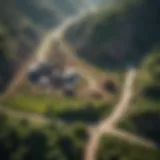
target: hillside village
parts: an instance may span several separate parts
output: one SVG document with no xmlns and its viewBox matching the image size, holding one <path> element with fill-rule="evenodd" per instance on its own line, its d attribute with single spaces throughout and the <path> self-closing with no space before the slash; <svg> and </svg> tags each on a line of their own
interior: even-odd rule
<svg viewBox="0 0 160 160">
<path fill-rule="evenodd" d="M 33 62 L 34 63 L 29 65 L 28 70 L 27 77 L 28 81 L 31 85 L 38 86 L 44 90 L 50 90 L 50 91 L 55 93 L 59 93 L 66 96 L 80 96 L 80 97 L 84 96 L 89 97 L 100 99 L 105 97 L 107 93 L 112 94 L 113 94 L 117 93 L 118 85 L 114 80 L 114 78 L 107 79 L 108 75 L 107 74 L 105 75 L 106 79 L 102 80 L 98 83 L 96 75 L 89 75 L 89 71 L 85 72 L 86 70 L 84 66 L 84 68 L 80 67 L 78 63 L 81 63 L 76 58 L 71 56 L 72 54 L 70 50 L 69 54 L 71 54 L 66 56 L 66 55 L 65 51 L 61 49 L 62 48 L 56 46 L 53 50 L 51 50 L 47 59 L 37 63 Z M 52 45 L 55 46 L 55 44 Z"/>
<path fill-rule="evenodd" d="M 30 67 L 28 71 L 28 80 L 33 84 L 37 84 L 44 88 L 51 88 L 54 90 L 60 90 L 64 92 L 65 94 L 69 95 L 73 95 L 81 79 L 80 75 L 74 66 L 69 66 L 65 67 L 58 64 L 49 62 L 46 62 L 41 64 L 37 67 Z"/>
</svg>

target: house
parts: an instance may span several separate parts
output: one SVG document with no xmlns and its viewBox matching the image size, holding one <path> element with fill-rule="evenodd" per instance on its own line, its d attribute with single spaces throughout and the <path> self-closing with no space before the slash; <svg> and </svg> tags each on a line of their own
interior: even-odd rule
<svg viewBox="0 0 160 160">
<path fill-rule="evenodd" d="M 50 85 L 50 78 L 47 76 L 41 76 L 39 79 L 38 84 L 44 87 L 49 87 Z"/>
<path fill-rule="evenodd" d="M 41 75 L 45 76 L 49 76 L 52 72 L 52 64 L 47 62 L 43 62 L 45 63 L 41 63 L 38 68 L 39 68 L 39 73 L 40 71 Z"/>
<path fill-rule="evenodd" d="M 75 86 L 79 83 L 80 79 L 80 76 L 76 69 L 74 67 L 70 67 L 66 69 L 65 70 L 63 75 L 64 83 L 64 84 L 68 85 L 72 85 Z"/>
<path fill-rule="evenodd" d="M 32 83 L 37 83 L 40 77 L 41 76 L 37 67 L 38 66 L 31 65 L 33 66 L 29 66 L 28 71 L 28 80 Z"/>
<path fill-rule="evenodd" d="M 51 75 L 50 78 L 51 79 L 51 83 L 53 87 L 59 89 L 57 88 L 62 88 L 64 83 L 63 78 L 63 72 L 59 69 L 57 68 L 53 70 Z"/>
</svg>

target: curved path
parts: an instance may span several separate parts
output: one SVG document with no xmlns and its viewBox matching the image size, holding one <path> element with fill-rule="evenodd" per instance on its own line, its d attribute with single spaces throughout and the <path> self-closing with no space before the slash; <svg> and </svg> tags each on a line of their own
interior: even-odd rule
<svg viewBox="0 0 160 160">
<path fill-rule="evenodd" d="M 34 63 L 38 62 L 36 63 L 42 62 L 46 59 L 48 50 L 49 48 L 53 48 L 50 46 L 52 46 L 54 42 L 58 42 L 62 40 L 63 35 L 68 28 L 73 25 L 82 20 L 85 16 L 89 14 L 94 13 L 97 11 L 98 11 L 98 7 L 94 7 L 92 6 L 86 10 L 79 13 L 78 15 L 72 16 L 63 21 L 63 23 L 62 23 L 48 34 L 44 40 L 43 40 L 38 49 L 36 52 L 36 56 L 34 60 L 35 60 Z"/>
<path fill-rule="evenodd" d="M 132 135 L 128 133 L 124 133 L 120 131 L 115 131 L 115 129 L 114 129 L 116 125 L 124 114 L 126 113 L 126 110 L 129 106 L 133 93 L 133 84 L 135 80 L 136 76 L 136 69 L 132 68 L 130 68 L 127 72 L 122 94 L 122 96 L 119 103 L 115 106 L 115 108 L 112 113 L 109 117 L 101 121 L 101 122 L 95 129 L 90 132 L 91 133 L 89 141 L 86 147 L 84 158 L 86 160 L 96 160 L 96 154 L 98 149 L 99 143 L 99 141 L 101 137 L 104 133 L 109 133 L 125 139 L 127 140 L 138 141 L 139 144 L 142 143 L 146 144 L 143 140 Z M 152 144 L 151 143 L 147 143 L 147 146 L 152 146 Z"/>
</svg>

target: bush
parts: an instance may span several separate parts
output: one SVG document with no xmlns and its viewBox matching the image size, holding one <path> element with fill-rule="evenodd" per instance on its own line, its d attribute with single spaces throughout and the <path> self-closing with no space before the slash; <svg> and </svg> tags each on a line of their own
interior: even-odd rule
<svg viewBox="0 0 160 160">
<path fill-rule="evenodd" d="M 70 106 L 65 108 L 61 111 L 56 113 L 55 110 L 55 117 L 57 117 L 66 121 L 67 122 L 73 122 L 78 121 L 90 123 L 94 123 L 98 121 L 102 118 L 108 114 L 109 114 L 111 108 L 109 104 L 102 104 L 97 106 L 93 104 L 88 103 L 83 106 L 76 108 L 78 107 Z M 47 115 L 52 115 L 53 112 L 50 109 L 50 113 Z"/>
<path fill-rule="evenodd" d="M 160 153 L 158 149 L 154 149 L 146 148 L 143 146 L 136 145 L 131 143 L 124 140 L 122 140 L 112 136 L 104 136 L 101 138 L 100 147 L 98 151 L 98 160 L 159 160 L 160 158 Z"/>
<path fill-rule="evenodd" d="M 53 127 L 47 126 L 38 126 L 34 124 L 29 123 L 28 127 L 24 127 L 23 124 L 19 125 L 19 121 L 14 119 L 8 119 L 6 124 L 0 124 L 0 128 L 3 128 L 0 133 L 0 149 L 1 159 L 4 160 L 26 160 L 30 159 L 30 160 L 34 159 L 43 160 L 58 160 L 62 159 L 69 160 L 81 160 L 83 155 L 83 150 L 85 142 L 86 137 L 83 137 L 83 134 L 86 135 L 84 126 L 79 128 L 79 126 L 77 129 L 76 123 L 73 127 L 71 126 L 65 126 L 61 127 L 56 124 L 55 123 Z M 14 124 L 13 126 L 13 122 L 14 120 Z M 25 135 L 24 133 L 25 130 Z"/>
<path fill-rule="evenodd" d="M 155 84 L 148 86 L 144 88 L 142 92 L 144 92 L 142 94 L 147 98 L 155 100 L 157 100 L 155 99 L 159 100 L 160 94 L 160 85 L 153 85 Z"/>
</svg>

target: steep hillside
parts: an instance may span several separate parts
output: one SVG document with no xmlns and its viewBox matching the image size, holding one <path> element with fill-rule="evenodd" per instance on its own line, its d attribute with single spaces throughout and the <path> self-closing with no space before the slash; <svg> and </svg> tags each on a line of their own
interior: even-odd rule
<svg viewBox="0 0 160 160">
<path fill-rule="evenodd" d="M 45 33 L 61 24 L 63 22 L 70 16 L 74 16 L 80 12 L 83 12 L 89 7 L 104 3 L 104 0 L 97 1 L 93 0 L 88 0 L 86 1 L 82 0 L 80 1 L 70 0 L 15 0 L 0 0 L 0 31 L 1 43 L 5 43 L 5 47 L 1 45 L 1 50 L 3 50 L 3 54 L 5 58 L 8 63 L 1 64 L 0 68 L 0 76 L 2 77 L 0 87 L 2 91 L 6 88 L 1 86 L 6 86 L 12 77 L 23 64 L 33 53 L 39 42 L 43 37 L 42 37 Z M 9 80 L 1 71 L 4 72 L 9 73 Z M 4 68 L 4 65 L 9 67 Z M 8 71 L 8 68 L 11 68 L 11 70 Z"/>
<path fill-rule="evenodd" d="M 26 0 L 20 1 L 22 0 L 16 0 L 16 5 L 20 10 L 23 13 L 28 17 L 32 20 L 31 21 L 39 25 L 43 28 L 48 29 L 52 29 L 60 24 L 65 19 L 69 17 L 84 11 L 90 7 L 100 5 L 106 2 L 103 0 L 95 1 L 97 0 Z M 112 0 L 107 0 L 108 2 Z"/>
<path fill-rule="evenodd" d="M 136 63 L 142 59 L 145 55 L 152 47 L 160 42 L 160 31 L 159 33 L 160 24 L 158 21 L 160 14 L 160 1 L 156 0 L 126 1 L 123 0 L 118 2 L 109 9 L 103 8 L 96 13 L 88 16 L 84 19 L 78 24 L 74 25 L 68 29 L 65 35 L 66 39 L 74 46 L 75 46 L 80 56 L 95 64 L 105 67 L 118 67 L 130 64 Z"/>
<path fill-rule="evenodd" d="M 16 4 L 14 0 L 3 0 L 1 1 L 0 2 L 0 52 L 1 54 L 0 61 L 4 63 L 0 63 L 0 91 L 4 90 L 14 74 L 28 57 L 32 54 L 34 49 L 39 41 L 40 33 L 41 33 L 37 27 L 32 24 L 26 16 L 25 16 L 17 9 Z"/>
</svg>

